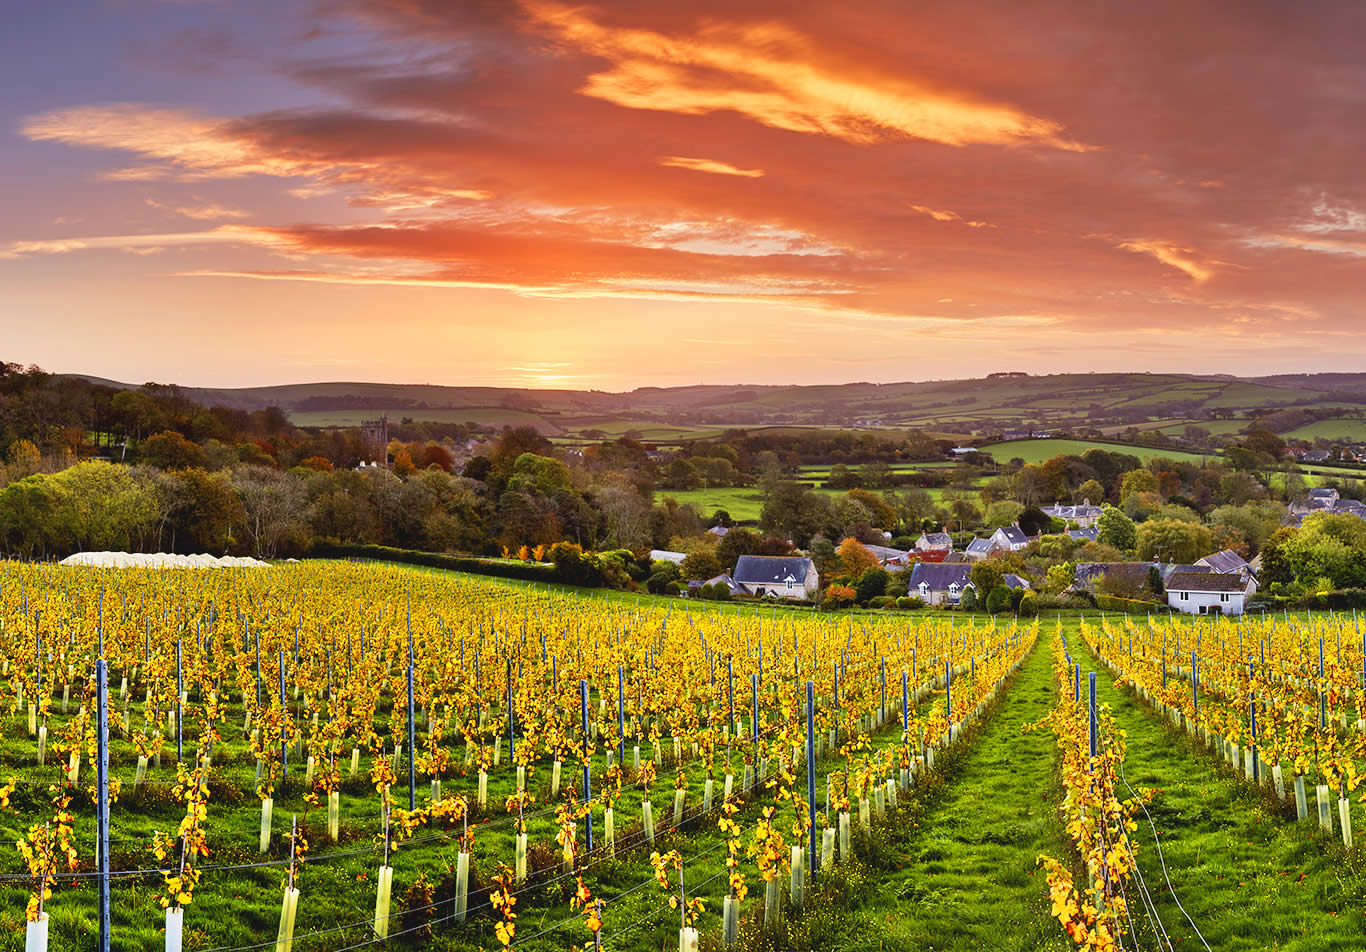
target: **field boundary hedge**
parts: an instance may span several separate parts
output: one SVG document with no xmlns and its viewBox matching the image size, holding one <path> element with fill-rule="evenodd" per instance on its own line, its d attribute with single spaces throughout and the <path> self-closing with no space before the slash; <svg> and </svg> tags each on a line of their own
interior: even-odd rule
<svg viewBox="0 0 1366 952">
<path fill-rule="evenodd" d="M 366 559 L 457 571 L 467 573 L 529 581 L 558 583 L 562 581 L 552 563 L 514 562 L 429 552 L 369 544 L 314 544 L 307 554 L 311 558 Z"/>
</svg>

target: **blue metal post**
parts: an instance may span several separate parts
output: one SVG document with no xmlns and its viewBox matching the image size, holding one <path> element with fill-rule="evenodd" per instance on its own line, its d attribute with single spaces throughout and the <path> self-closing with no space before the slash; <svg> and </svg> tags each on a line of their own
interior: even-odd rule
<svg viewBox="0 0 1366 952">
<path fill-rule="evenodd" d="M 618 665 L 618 712 L 620 759 L 623 769 L 625 764 L 625 741 L 624 718 L 624 666 Z"/>
<path fill-rule="evenodd" d="M 281 723 L 280 732 L 282 776 L 287 776 L 287 733 L 288 711 L 286 699 L 286 686 L 284 652 L 280 649 L 279 656 L 279 692 L 281 711 Z M 258 636 L 258 652 L 259 650 L 259 634 Z"/>
<path fill-rule="evenodd" d="M 177 738 L 177 762 L 183 761 L 183 709 L 181 701 L 184 692 L 182 670 L 182 647 L 180 638 L 178 636 L 176 646 L 176 716 Z"/>
<path fill-rule="evenodd" d="M 102 952 L 110 952 L 110 861 L 108 747 L 107 672 L 107 663 L 102 656 L 96 661 L 97 725 L 97 808 L 99 863 L 98 867 L 99 881 L 98 901 L 99 905 L 99 947 Z"/>
<path fill-rule="evenodd" d="M 757 675 L 751 674 L 752 701 L 752 718 L 751 733 L 753 742 L 757 749 L 759 738 L 759 731 L 758 720 L 759 710 L 758 679 Z"/>
<path fill-rule="evenodd" d="M 592 800 L 591 786 L 590 741 L 588 711 L 588 685 L 586 680 L 580 680 L 581 715 L 582 721 L 584 761 L 584 803 L 588 804 Z M 592 816 L 591 811 L 586 815 L 587 850 L 591 853 L 593 849 L 593 837 Z"/>
<path fill-rule="evenodd" d="M 809 679 L 806 683 L 807 720 L 806 743 L 809 838 L 810 859 L 809 866 L 813 883 L 816 873 L 815 817 L 816 813 L 815 795 L 814 692 L 814 682 Z"/>
<path fill-rule="evenodd" d="M 1089 735 L 1090 757 L 1098 757 L 1098 719 L 1097 696 L 1097 684 L 1095 672 L 1090 672 L 1088 677 L 1089 695 Z"/>
</svg>

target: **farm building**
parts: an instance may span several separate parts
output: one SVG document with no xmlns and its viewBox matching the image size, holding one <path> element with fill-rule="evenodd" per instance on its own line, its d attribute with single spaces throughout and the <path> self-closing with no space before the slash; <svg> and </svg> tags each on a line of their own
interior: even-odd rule
<svg viewBox="0 0 1366 952">
<path fill-rule="evenodd" d="M 776 557 L 747 555 L 740 557 L 732 577 L 735 583 L 748 594 L 764 597 L 810 599 L 815 597 L 819 589 L 819 576 L 813 561 L 805 557 Z"/>
</svg>

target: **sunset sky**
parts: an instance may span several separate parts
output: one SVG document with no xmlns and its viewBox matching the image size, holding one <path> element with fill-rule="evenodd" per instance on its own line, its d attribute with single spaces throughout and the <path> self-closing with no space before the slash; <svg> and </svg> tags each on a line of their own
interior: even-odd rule
<svg viewBox="0 0 1366 952">
<path fill-rule="evenodd" d="M 89 0 L 7 5 L 0 70 L 0 358 L 127 380 L 232 386 L 334 379 L 619 389 L 652 384 L 889 381 L 978 376 L 996 370 L 1167 370 L 1244 374 L 1366 369 L 1366 4 L 1358 2 L 808 2 L 804 0 L 620 0 L 582 5 L 542 0 Z"/>
</svg>

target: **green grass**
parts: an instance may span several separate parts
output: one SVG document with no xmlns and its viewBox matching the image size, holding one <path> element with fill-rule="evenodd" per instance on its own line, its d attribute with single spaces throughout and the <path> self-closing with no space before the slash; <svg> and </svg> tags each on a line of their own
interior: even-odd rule
<svg viewBox="0 0 1366 952">
<path fill-rule="evenodd" d="M 1366 419 L 1358 418 L 1339 418 L 1318 421 L 1285 433 L 1284 437 L 1312 441 L 1319 438 L 1338 441 L 1357 442 L 1366 442 Z"/>
<path fill-rule="evenodd" d="M 1125 770 L 1129 783 L 1156 791 L 1149 809 L 1158 832 L 1173 889 L 1214 950 L 1280 949 L 1301 952 L 1360 949 L 1366 923 L 1361 912 L 1366 886 L 1361 877 L 1360 850 L 1345 851 L 1339 841 L 1317 836 L 1317 825 L 1295 823 L 1293 804 L 1279 804 L 1259 794 L 1207 751 L 1139 705 L 1128 690 L 1121 690 L 1075 635 L 1068 640 L 1083 668 L 1098 668 L 1098 700 L 1111 706 L 1118 727 L 1128 732 L 1128 753 Z M 1139 817 L 1139 860 L 1162 919 L 1179 948 L 1195 948 L 1198 942 L 1165 887 L 1148 824 Z"/>
<path fill-rule="evenodd" d="M 294 425 L 302 427 L 357 427 L 362 421 L 387 416 L 392 425 L 405 418 L 420 422 L 447 423 L 474 423 L 501 428 L 505 426 L 532 426 L 544 435 L 557 435 L 562 432 L 559 426 L 534 413 L 500 407 L 470 407 L 449 409 L 422 409 L 414 408 L 392 409 L 353 409 L 291 412 L 288 417 Z"/>
<path fill-rule="evenodd" d="M 1020 457 L 1027 463 L 1040 463 L 1059 455 L 1080 455 L 1090 449 L 1098 449 L 1135 456 L 1145 461 L 1152 458 L 1161 457 L 1198 463 L 1206 458 L 1199 454 L 1178 450 L 1063 439 L 1034 439 L 993 444 L 982 447 L 1001 463 Z"/>
</svg>

